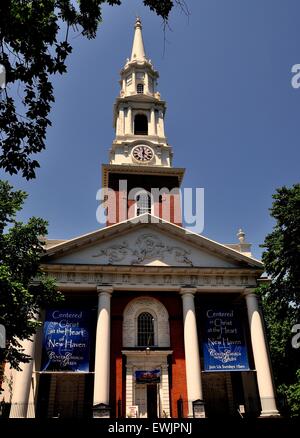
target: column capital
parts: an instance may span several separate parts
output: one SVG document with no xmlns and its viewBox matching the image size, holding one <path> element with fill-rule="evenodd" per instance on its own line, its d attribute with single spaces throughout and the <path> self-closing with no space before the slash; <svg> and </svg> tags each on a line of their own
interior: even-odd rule
<svg viewBox="0 0 300 438">
<path fill-rule="evenodd" d="M 192 295 L 194 297 L 195 293 L 196 295 L 197 289 L 198 288 L 190 287 L 184 287 L 180 288 L 180 294 L 182 297 L 188 295 Z"/>
<path fill-rule="evenodd" d="M 243 296 L 245 296 L 245 298 L 252 296 L 256 296 L 254 297 L 258 298 L 258 296 L 255 291 L 256 289 L 257 288 L 246 287 L 243 292 Z"/>
<path fill-rule="evenodd" d="M 109 285 L 103 286 L 105 285 L 101 286 L 103 285 L 97 285 L 97 291 L 98 295 L 103 294 L 107 294 L 111 296 L 113 292 L 113 286 Z"/>
</svg>

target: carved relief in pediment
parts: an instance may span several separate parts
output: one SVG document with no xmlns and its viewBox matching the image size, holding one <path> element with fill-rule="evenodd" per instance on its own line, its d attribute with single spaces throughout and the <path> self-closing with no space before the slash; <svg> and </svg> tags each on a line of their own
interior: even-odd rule
<svg viewBox="0 0 300 438">
<path fill-rule="evenodd" d="M 158 236 L 151 234 L 143 234 L 137 238 L 134 245 L 130 246 L 127 241 L 112 245 L 100 250 L 91 256 L 95 258 L 104 258 L 106 262 L 110 264 L 127 263 L 132 265 L 141 264 L 157 259 L 164 261 L 167 255 L 172 257 L 176 263 L 181 263 L 189 266 L 193 266 L 190 256 L 190 251 L 187 250 L 179 246 L 173 246 L 165 244 Z"/>
</svg>

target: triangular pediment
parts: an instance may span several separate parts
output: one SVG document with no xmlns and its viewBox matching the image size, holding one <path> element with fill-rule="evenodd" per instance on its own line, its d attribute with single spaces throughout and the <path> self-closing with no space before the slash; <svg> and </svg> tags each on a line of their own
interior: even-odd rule
<svg viewBox="0 0 300 438">
<path fill-rule="evenodd" d="M 128 265 L 151 266 L 198 267 L 227 268 L 246 267 L 262 268 L 262 264 L 258 261 L 197 234 L 191 233 L 181 227 L 159 219 L 154 224 L 153 221 L 134 223 L 130 221 L 123 222 L 56 245 L 47 250 L 43 263 L 90 265 Z"/>
</svg>

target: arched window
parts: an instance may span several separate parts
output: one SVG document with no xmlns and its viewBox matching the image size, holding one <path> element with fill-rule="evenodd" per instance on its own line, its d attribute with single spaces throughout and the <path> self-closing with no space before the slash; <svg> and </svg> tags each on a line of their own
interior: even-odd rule
<svg viewBox="0 0 300 438">
<path fill-rule="evenodd" d="M 169 315 L 167 310 L 163 304 L 158 300 L 148 296 L 140 296 L 135 298 L 128 303 L 124 310 L 123 317 L 123 348 L 135 348 L 139 346 L 137 342 L 145 343 L 139 340 L 142 336 L 137 334 L 144 332 L 144 323 L 142 326 L 142 320 L 145 318 L 141 316 L 146 313 L 150 314 L 150 332 L 154 333 L 154 339 L 152 338 L 154 345 L 161 348 L 170 348 L 170 338 Z M 149 334 L 145 337 L 149 338 Z"/>
<path fill-rule="evenodd" d="M 138 328 L 137 332 L 138 336 L 138 346 L 154 346 L 154 319 L 152 315 L 148 312 L 142 312 L 138 317 L 138 322 L 137 320 Z"/>
<path fill-rule="evenodd" d="M 144 92 L 144 85 L 140 83 L 138 83 L 137 86 L 137 93 L 139 94 L 143 94 Z"/>
<path fill-rule="evenodd" d="M 148 120 L 146 115 L 142 114 L 136 114 L 134 120 L 134 134 L 137 135 L 148 135 Z"/>
<path fill-rule="evenodd" d="M 151 206 L 152 208 L 151 196 L 149 193 L 145 192 L 142 192 L 136 196 L 136 216 L 139 216 L 145 213 L 150 213 L 151 215 Z"/>
</svg>

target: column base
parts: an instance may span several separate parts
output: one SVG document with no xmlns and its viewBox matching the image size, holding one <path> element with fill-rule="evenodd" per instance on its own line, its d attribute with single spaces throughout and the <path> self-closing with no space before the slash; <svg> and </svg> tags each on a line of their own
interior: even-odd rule
<svg viewBox="0 0 300 438">
<path fill-rule="evenodd" d="M 276 417 L 280 417 L 280 414 L 277 408 L 275 398 L 273 397 L 262 397 L 261 400 L 261 413 L 259 417 L 259 418 Z"/>
<path fill-rule="evenodd" d="M 262 411 L 259 417 L 260 418 L 264 418 L 277 417 L 277 418 L 281 417 L 281 416 L 278 410 L 271 410 L 269 411 L 265 410 L 267 411 Z"/>
<path fill-rule="evenodd" d="M 9 418 L 27 418 L 28 406 L 28 404 L 26 403 L 17 403 L 17 402 L 11 404 L 10 409 Z"/>
<path fill-rule="evenodd" d="M 103 403 L 99 403 L 101 404 L 94 405 L 93 408 L 93 418 L 110 418 L 110 410 L 111 410 L 110 406 Z"/>
</svg>

